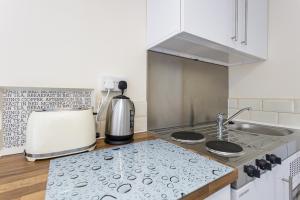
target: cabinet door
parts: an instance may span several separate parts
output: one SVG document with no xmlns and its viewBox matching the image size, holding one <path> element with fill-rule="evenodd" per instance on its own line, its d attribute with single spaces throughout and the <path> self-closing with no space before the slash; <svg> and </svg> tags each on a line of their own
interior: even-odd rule
<svg viewBox="0 0 300 200">
<path fill-rule="evenodd" d="M 182 31 L 192 34 L 211 41 L 225 46 L 232 47 L 233 43 L 232 37 L 236 34 L 234 30 L 236 20 L 235 19 L 235 10 L 236 12 L 235 0 L 182 0 L 181 9 L 182 10 L 181 27 Z"/>
<path fill-rule="evenodd" d="M 206 198 L 204 199 L 207 200 L 231 200 L 231 189 L 230 185 L 227 186 L 218 191 Z"/>
<path fill-rule="evenodd" d="M 291 174 L 291 172 L 298 173 L 296 174 L 298 175 L 294 174 L 293 181 L 292 185 L 297 186 L 299 183 L 299 178 L 297 182 L 297 177 L 299 177 L 299 171 L 300 163 L 299 165 L 300 157 L 300 152 L 297 152 L 285 160 L 283 161 L 281 165 L 279 165 L 274 174 L 275 174 L 275 181 L 274 179 L 275 185 L 275 200 L 289 199 L 290 185 L 288 181 Z"/>
<path fill-rule="evenodd" d="M 241 51 L 260 58 L 265 59 L 267 58 L 268 44 L 268 0 L 239 0 L 239 19 L 238 17 L 239 25 L 239 39 L 238 43 L 235 47 Z"/>
<path fill-rule="evenodd" d="M 256 191 L 254 189 L 254 184 L 255 183 L 251 182 L 245 185 L 241 188 L 237 190 L 233 189 L 231 191 L 231 200 L 251 200 L 258 199 L 256 195 L 257 195 Z"/>
<path fill-rule="evenodd" d="M 147 0 L 147 45 L 148 49 L 173 36 L 180 32 L 180 11 L 181 9 L 180 4 L 180 0 Z"/>
<path fill-rule="evenodd" d="M 262 173 L 261 178 L 256 179 L 254 182 L 254 191 L 256 191 L 256 199 L 270 200 L 274 200 L 275 196 L 274 195 L 274 190 L 275 186 L 274 181 L 274 171 L 272 168 L 272 171 L 266 171 L 263 175 Z"/>
<path fill-rule="evenodd" d="M 289 199 L 289 184 L 281 179 L 285 178 L 288 179 L 289 175 L 289 166 L 287 162 L 283 162 L 282 165 L 277 168 L 275 172 L 275 181 L 274 179 L 275 187 L 275 192 L 274 190 L 275 196 L 275 200 Z"/>
<path fill-rule="evenodd" d="M 241 188 L 237 190 L 232 190 L 232 193 L 231 200 L 254 200 L 258 199 L 269 200 L 274 200 L 274 175 L 272 171 L 269 171 L 263 174 L 262 174 L 260 178 L 257 178 L 253 181 L 249 183 Z"/>
</svg>

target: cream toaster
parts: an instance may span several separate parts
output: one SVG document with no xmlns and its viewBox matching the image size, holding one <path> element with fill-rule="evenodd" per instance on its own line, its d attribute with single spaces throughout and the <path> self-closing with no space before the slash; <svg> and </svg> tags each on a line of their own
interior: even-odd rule
<svg viewBox="0 0 300 200">
<path fill-rule="evenodd" d="M 43 159 L 67 155 L 86 151 L 90 151 L 94 149 L 96 144 L 96 132 L 95 123 L 92 110 L 90 109 L 82 109 L 78 110 L 35 111 L 33 111 L 30 115 L 28 120 L 26 132 L 26 136 L 25 155 L 28 161 L 34 161 L 37 159 Z"/>
</svg>

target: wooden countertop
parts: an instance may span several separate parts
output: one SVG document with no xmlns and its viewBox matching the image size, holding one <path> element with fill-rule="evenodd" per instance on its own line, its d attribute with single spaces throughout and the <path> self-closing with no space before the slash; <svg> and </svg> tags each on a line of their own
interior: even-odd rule
<svg viewBox="0 0 300 200">
<path fill-rule="evenodd" d="M 0 159 L 0 200 L 7 200 L 18 199 L 27 200 L 44 199 L 45 195 L 46 184 L 48 175 L 49 161 L 51 160 L 45 160 L 33 162 L 27 162 L 23 154 L 16 154 L 18 155 L 5 156 Z M 194 192 L 189 194 L 185 199 L 190 200 L 195 199 L 203 199 L 207 197 L 217 191 L 233 182 L 237 179 L 238 173 L 236 169 L 234 171 L 226 175 L 221 178 L 216 180 Z M 147 140 L 156 139 L 156 137 L 149 133 L 139 133 L 134 135 L 135 142 Z M 105 144 L 103 140 L 98 140 L 96 148 L 106 148 L 112 145 Z"/>
</svg>

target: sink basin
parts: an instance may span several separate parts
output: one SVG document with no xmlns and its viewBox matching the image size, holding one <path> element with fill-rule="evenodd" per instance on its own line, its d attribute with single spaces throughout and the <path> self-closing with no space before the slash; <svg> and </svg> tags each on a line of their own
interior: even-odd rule
<svg viewBox="0 0 300 200">
<path fill-rule="evenodd" d="M 285 136 L 289 135 L 293 133 L 294 132 L 288 129 L 276 127 L 267 126 L 255 124 L 245 123 L 234 123 L 236 124 L 229 125 L 227 129 L 236 130 L 247 132 L 259 134 L 265 135 L 276 136 Z"/>
</svg>

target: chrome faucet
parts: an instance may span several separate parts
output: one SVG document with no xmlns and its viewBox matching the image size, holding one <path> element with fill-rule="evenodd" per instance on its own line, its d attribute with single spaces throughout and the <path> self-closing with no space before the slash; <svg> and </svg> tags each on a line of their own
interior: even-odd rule
<svg viewBox="0 0 300 200">
<path fill-rule="evenodd" d="M 223 127 L 224 115 L 226 114 L 222 113 L 218 113 L 217 116 L 217 125 L 218 129 L 217 127 L 218 134 L 218 138 L 221 140 L 223 136 Z"/>
<path fill-rule="evenodd" d="M 222 139 L 223 135 L 224 127 L 226 125 L 233 119 L 239 115 L 243 112 L 245 111 L 249 111 L 253 108 L 249 107 L 247 107 L 242 109 L 241 109 L 230 117 L 224 122 L 224 118 L 225 114 L 223 113 L 221 113 L 217 114 L 217 122 L 218 138 L 221 139 Z"/>
</svg>

